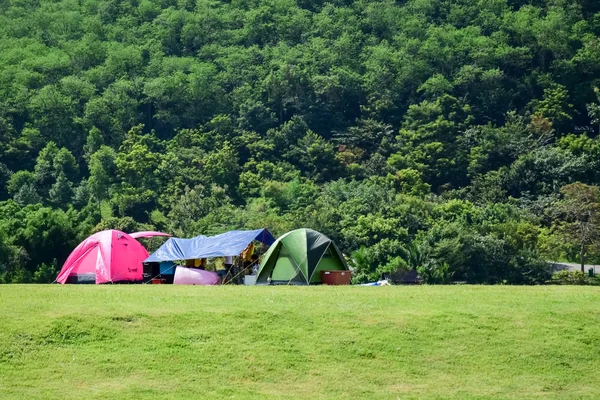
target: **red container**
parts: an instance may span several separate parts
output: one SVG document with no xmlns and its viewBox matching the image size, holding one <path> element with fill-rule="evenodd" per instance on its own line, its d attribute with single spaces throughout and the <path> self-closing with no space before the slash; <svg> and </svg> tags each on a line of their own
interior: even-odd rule
<svg viewBox="0 0 600 400">
<path fill-rule="evenodd" d="M 156 278 L 155 278 L 151 280 L 152 284 L 162 284 L 162 279 Z"/>
<path fill-rule="evenodd" d="M 323 284 L 330 285 L 349 285 L 351 278 L 351 271 L 345 271 L 333 270 L 331 271 L 321 271 L 321 280 Z"/>
</svg>

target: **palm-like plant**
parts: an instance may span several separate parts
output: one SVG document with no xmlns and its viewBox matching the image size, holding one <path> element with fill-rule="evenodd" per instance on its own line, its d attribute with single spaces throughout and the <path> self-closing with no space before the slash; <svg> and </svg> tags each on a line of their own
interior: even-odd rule
<svg viewBox="0 0 600 400">
<path fill-rule="evenodd" d="M 406 261 L 410 268 L 417 271 L 425 283 L 435 284 L 438 283 L 449 283 L 454 273 L 450 271 L 450 267 L 448 263 L 438 261 L 431 256 L 430 247 L 423 243 L 412 242 L 406 249 Z"/>
<path fill-rule="evenodd" d="M 408 246 L 406 249 L 405 259 L 408 265 L 411 269 L 416 270 L 420 267 L 426 263 L 429 258 L 429 250 L 427 246 L 421 243 L 413 241 Z"/>
<path fill-rule="evenodd" d="M 354 276 L 354 282 L 361 282 L 368 281 L 371 277 L 373 270 L 376 266 L 374 266 L 372 260 L 372 256 L 369 251 L 366 247 L 362 246 L 361 248 L 352 252 L 348 260 L 348 264 Z"/>
</svg>

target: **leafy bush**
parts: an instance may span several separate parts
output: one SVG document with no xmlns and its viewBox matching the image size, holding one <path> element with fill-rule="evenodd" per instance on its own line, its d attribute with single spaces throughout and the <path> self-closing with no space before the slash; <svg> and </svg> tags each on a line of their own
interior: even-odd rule
<svg viewBox="0 0 600 400">
<path fill-rule="evenodd" d="M 422 265 L 417 268 L 419 274 L 425 283 L 430 284 L 446 284 L 450 282 L 454 274 L 454 272 L 450 270 L 450 265 L 445 262 L 438 262 L 433 260 L 429 260 Z"/>
<path fill-rule="evenodd" d="M 384 276 L 405 270 L 409 270 L 410 268 L 404 259 L 400 257 L 395 257 L 384 264 L 377 262 L 377 249 L 369 248 L 365 248 L 364 246 L 353 252 L 349 261 L 349 264 L 353 272 L 353 283 L 361 283 L 377 281 L 383 278 Z"/>
<path fill-rule="evenodd" d="M 580 271 L 561 271 L 554 274 L 548 282 L 549 284 L 564 285 L 600 285 L 600 279 L 597 277 L 589 277 L 587 274 Z"/>
<path fill-rule="evenodd" d="M 47 263 L 42 263 L 37 270 L 33 275 L 33 282 L 38 283 L 52 283 L 56 278 L 60 269 L 55 258 L 51 263 L 45 264 Z"/>
</svg>

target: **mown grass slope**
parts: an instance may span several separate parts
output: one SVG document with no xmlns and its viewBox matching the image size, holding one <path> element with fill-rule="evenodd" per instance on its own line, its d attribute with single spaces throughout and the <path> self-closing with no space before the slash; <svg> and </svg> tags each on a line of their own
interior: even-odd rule
<svg viewBox="0 0 600 400">
<path fill-rule="evenodd" d="M 314 287 L 214 287 L 140 286 L 0 286 L 0 397 L 17 399 L 260 398 L 457 398 L 600 398 L 600 289 L 587 287 Z"/>
</svg>

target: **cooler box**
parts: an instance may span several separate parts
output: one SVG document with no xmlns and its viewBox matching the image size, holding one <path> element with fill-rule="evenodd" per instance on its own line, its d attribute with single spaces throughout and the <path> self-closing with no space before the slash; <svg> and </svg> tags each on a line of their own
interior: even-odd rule
<svg viewBox="0 0 600 400">
<path fill-rule="evenodd" d="M 321 283 L 328 285 L 349 285 L 351 278 L 351 272 L 346 270 L 342 271 L 338 270 L 334 270 L 330 271 L 321 271 Z"/>
<path fill-rule="evenodd" d="M 247 286 L 255 285 L 256 281 L 256 275 L 245 275 L 244 278 L 244 285 L 249 285 Z"/>
</svg>

